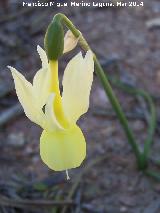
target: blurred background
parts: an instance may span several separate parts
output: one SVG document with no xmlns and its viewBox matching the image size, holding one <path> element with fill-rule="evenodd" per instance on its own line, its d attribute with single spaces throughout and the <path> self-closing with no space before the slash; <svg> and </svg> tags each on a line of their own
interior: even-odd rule
<svg viewBox="0 0 160 213">
<path fill-rule="evenodd" d="M 48 169 L 42 162 L 39 155 L 39 139 L 42 130 L 25 116 L 17 98 L 8 65 L 12 66 L 25 75 L 27 79 L 32 81 L 33 76 L 40 67 L 41 63 L 36 49 L 39 44 L 42 48 L 45 31 L 52 18 L 57 12 L 61 12 L 68 16 L 83 34 L 98 57 L 112 85 L 129 120 L 130 125 L 135 133 L 139 145 L 141 148 L 146 137 L 148 114 L 148 105 L 144 99 L 128 93 L 126 86 L 145 90 L 153 98 L 157 113 L 158 124 L 153 146 L 151 162 L 155 160 L 160 160 L 160 112 L 159 108 L 160 102 L 160 0 L 144 0 L 144 7 L 81 7 L 32 7 L 22 6 L 23 1 L 13 0 L 0 0 L 0 151 L 0 213 L 50 213 L 67 212 L 80 213 L 84 212 L 95 213 L 117 213 L 121 212 L 134 213 L 160 213 L 160 183 L 149 178 L 138 172 L 134 156 L 121 127 L 97 77 L 95 75 L 91 95 L 89 112 L 78 121 L 85 135 L 87 143 L 87 157 L 80 168 L 69 171 L 71 180 L 66 180 L 65 172 L 55 172 Z M 77 47 L 74 51 L 61 58 L 59 75 L 61 80 L 66 65 L 73 55 L 81 49 Z M 68 2 L 60 0 L 55 2 Z M 23 2 L 34 2 L 27 0 Z"/>
</svg>

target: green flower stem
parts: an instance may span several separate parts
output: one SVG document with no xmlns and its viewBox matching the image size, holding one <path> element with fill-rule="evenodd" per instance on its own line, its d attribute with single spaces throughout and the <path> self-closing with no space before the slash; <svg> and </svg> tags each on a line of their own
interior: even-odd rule
<svg viewBox="0 0 160 213">
<path fill-rule="evenodd" d="M 101 82 L 108 97 L 115 111 L 120 122 L 121 123 L 124 130 L 128 139 L 128 141 L 132 147 L 133 150 L 136 156 L 139 168 L 141 168 L 142 167 L 141 162 L 141 154 L 135 141 L 135 139 L 133 133 L 129 127 L 128 122 L 124 113 L 123 112 L 121 107 L 114 93 L 106 76 L 100 64 L 95 56 L 94 58 L 96 70 L 96 73 L 100 79 Z"/>
<path fill-rule="evenodd" d="M 97 59 L 95 53 L 94 55 L 94 59 L 96 71 L 96 73 L 100 80 L 109 99 L 113 107 L 124 130 L 128 139 L 128 141 L 130 144 L 135 154 L 137 161 L 139 169 L 144 169 L 142 163 L 141 153 L 135 141 L 135 139 L 132 131 L 129 127 L 125 114 L 124 114 L 120 105 L 114 93 L 106 76 L 98 60 Z M 90 47 L 87 42 L 84 38 L 81 33 L 65 15 L 59 13 L 57 16 L 61 16 L 62 23 L 64 23 L 67 28 L 71 30 L 71 31 L 75 37 L 79 38 L 79 43 L 83 50 L 84 49 L 86 51 L 90 50 Z"/>
</svg>

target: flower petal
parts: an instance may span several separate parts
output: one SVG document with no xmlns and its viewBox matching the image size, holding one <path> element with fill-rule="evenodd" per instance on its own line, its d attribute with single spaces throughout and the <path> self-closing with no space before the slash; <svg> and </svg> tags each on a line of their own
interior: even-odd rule
<svg viewBox="0 0 160 213">
<path fill-rule="evenodd" d="M 89 98 L 93 77 L 94 66 L 93 55 L 91 51 L 87 51 L 85 58 L 83 58 L 81 53 L 77 54 L 68 64 L 64 72 L 63 81 L 63 86 L 62 103 L 65 115 L 70 122 L 75 123 L 81 115 L 88 111 L 89 103 Z"/>
<path fill-rule="evenodd" d="M 45 128 L 46 123 L 45 121 L 45 117 L 41 109 L 37 107 L 36 103 L 36 99 L 33 92 L 32 85 L 31 83 L 26 80 L 22 74 L 18 72 L 15 68 L 9 66 L 7 67 L 11 70 L 13 78 L 14 78 L 15 86 L 17 95 L 20 102 L 24 109 L 24 111 L 26 115 L 30 120 L 39 125 L 43 128 Z"/>
<path fill-rule="evenodd" d="M 78 42 L 79 38 L 76 38 L 70 30 L 68 30 L 65 35 L 64 40 L 64 48 L 63 53 L 66 53 L 70 51 L 75 48 Z"/>
<path fill-rule="evenodd" d="M 47 103 L 46 101 L 45 112 L 46 118 L 49 123 L 50 126 L 52 130 L 55 129 L 53 130 L 59 129 L 63 129 L 63 128 L 59 123 L 57 120 L 54 109 L 54 105 L 55 97 L 56 96 L 53 92 L 48 98 Z"/>
<path fill-rule="evenodd" d="M 42 108 L 45 104 L 48 97 L 50 93 L 50 86 L 51 82 L 50 73 L 49 69 L 43 69 L 43 68 L 39 70 L 35 75 L 33 81 L 33 88 L 35 95 L 37 98 L 37 103 L 39 106 L 39 108 Z"/>
<path fill-rule="evenodd" d="M 37 51 L 39 55 L 42 62 L 42 68 L 47 68 L 48 66 L 48 59 L 45 51 L 38 45 L 37 47 Z"/>
<path fill-rule="evenodd" d="M 38 45 L 37 48 L 37 50 L 41 59 L 42 63 L 42 69 L 39 70 L 35 75 L 33 81 L 33 89 L 36 97 L 37 95 L 38 99 L 37 101 L 40 108 L 42 108 L 44 105 L 49 95 L 50 91 L 50 74 L 48 61 L 47 56 L 44 50 Z"/>
<path fill-rule="evenodd" d="M 57 131 L 51 132 L 43 131 L 43 132 L 40 139 L 40 154 L 43 161 L 48 167 L 56 171 L 62 171 L 68 169 L 75 168 L 79 166 L 80 166 L 86 155 L 86 143 L 83 134 L 80 129 L 77 125 L 75 125 L 71 127 L 71 128 L 64 131 Z"/>
</svg>

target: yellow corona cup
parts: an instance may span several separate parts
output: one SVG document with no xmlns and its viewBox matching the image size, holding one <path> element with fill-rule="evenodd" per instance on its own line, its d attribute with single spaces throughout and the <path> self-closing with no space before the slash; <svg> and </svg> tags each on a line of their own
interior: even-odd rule
<svg viewBox="0 0 160 213">
<path fill-rule="evenodd" d="M 48 61 L 45 51 L 38 46 L 37 50 L 40 56 L 42 63 L 42 68 L 35 74 L 32 84 L 25 79 L 23 75 L 14 68 L 9 67 L 12 73 L 18 98 L 24 109 L 25 114 L 29 119 L 43 128 L 42 134 L 40 138 L 40 154 L 43 161 L 50 168 L 56 171 L 66 170 L 77 167 L 82 163 L 86 155 L 86 144 L 84 136 L 81 130 L 76 123 L 81 115 L 87 112 L 89 105 L 89 99 L 91 87 L 93 79 L 94 64 L 92 51 L 88 51 L 83 59 L 81 52 L 72 58 L 66 67 L 64 74 L 62 83 L 63 85 L 63 89 L 62 96 L 60 93 L 58 75 L 58 61 Z"/>
</svg>

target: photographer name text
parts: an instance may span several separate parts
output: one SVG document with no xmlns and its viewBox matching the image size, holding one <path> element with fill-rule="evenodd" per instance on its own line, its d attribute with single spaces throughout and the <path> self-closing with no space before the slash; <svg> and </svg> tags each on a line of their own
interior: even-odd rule
<svg viewBox="0 0 160 213">
<path fill-rule="evenodd" d="M 106 7 L 142 7 L 144 6 L 144 2 L 143 1 L 139 2 L 134 1 L 126 2 L 122 1 L 124 2 L 119 1 L 115 3 L 109 2 L 95 2 L 93 1 L 92 3 L 83 1 L 79 2 L 74 1 L 59 3 L 53 1 L 45 3 L 39 1 L 35 2 L 27 2 L 23 1 L 23 6 L 32 7 L 101 7 L 99 8 Z"/>
</svg>

